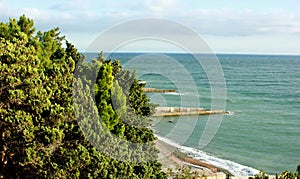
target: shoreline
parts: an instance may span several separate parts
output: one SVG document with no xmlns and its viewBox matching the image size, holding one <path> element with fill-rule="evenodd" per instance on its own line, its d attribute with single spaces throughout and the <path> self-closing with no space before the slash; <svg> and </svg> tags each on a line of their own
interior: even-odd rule
<svg viewBox="0 0 300 179">
<path fill-rule="evenodd" d="M 194 150 L 194 148 L 182 146 L 171 141 L 168 139 L 156 135 L 157 139 L 154 143 L 159 151 L 159 155 L 158 160 L 162 165 L 162 170 L 170 175 L 170 169 L 176 173 L 180 173 L 187 172 L 181 169 L 186 169 L 190 168 L 189 172 L 196 178 L 215 178 L 224 179 L 229 177 L 233 179 L 248 179 L 249 177 L 253 177 L 260 172 L 260 171 L 251 167 L 245 166 L 235 162 L 223 159 L 218 158 L 212 155 L 206 153 L 200 150 Z M 275 179 L 275 176 L 271 175 L 268 175 L 270 179 Z"/>
<path fill-rule="evenodd" d="M 158 159 L 161 164 L 162 162 L 162 171 L 166 172 L 166 173 L 170 172 L 170 169 L 172 169 L 172 172 L 175 173 L 181 172 L 184 168 L 190 168 L 190 173 L 194 175 L 196 177 L 210 177 L 225 178 L 229 176 L 231 177 L 235 175 L 232 174 L 227 170 L 213 165 L 209 163 L 198 160 L 193 158 L 182 152 L 177 148 L 158 139 L 155 142 L 157 149 L 159 149 L 159 157 Z"/>
</svg>

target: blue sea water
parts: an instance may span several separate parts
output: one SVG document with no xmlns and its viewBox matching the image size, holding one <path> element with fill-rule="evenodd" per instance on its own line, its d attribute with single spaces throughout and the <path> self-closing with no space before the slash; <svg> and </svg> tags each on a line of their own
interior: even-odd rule
<svg viewBox="0 0 300 179">
<path fill-rule="evenodd" d="M 300 56 L 253 55 L 238 55 L 220 54 L 216 56 L 222 69 L 215 72 L 224 74 L 224 79 L 226 83 L 226 105 L 225 110 L 233 112 L 229 115 L 225 115 L 219 129 L 213 139 L 202 151 L 221 159 L 234 162 L 257 169 L 262 169 L 271 174 L 280 173 L 286 170 L 295 172 L 297 166 L 300 162 Z M 162 54 L 122 53 L 113 53 L 106 58 L 119 59 L 124 66 L 132 70 L 136 69 L 140 79 L 147 82 L 147 87 L 162 89 L 176 89 L 178 93 L 148 94 L 152 101 L 163 106 L 204 107 L 210 109 L 213 100 L 217 100 L 212 94 L 210 81 L 204 69 L 191 54 Z M 209 116 L 200 116 L 198 117 L 174 117 L 166 119 L 155 119 L 154 129 L 159 136 L 166 138 L 182 146 L 199 149 L 199 141 Z M 96 57 L 96 54 L 86 54 L 86 58 Z M 181 119 L 187 120 L 186 124 L 178 123 Z M 194 125 L 191 132 L 189 124 Z"/>
</svg>

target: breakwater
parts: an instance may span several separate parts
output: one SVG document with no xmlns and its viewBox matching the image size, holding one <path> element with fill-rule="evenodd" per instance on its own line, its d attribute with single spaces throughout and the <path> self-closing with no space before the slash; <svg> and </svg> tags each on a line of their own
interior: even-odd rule
<svg viewBox="0 0 300 179">
<path fill-rule="evenodd" d="M 175 107 L 157 107 L 156 110 L 155 114 L 152 116 L 157 117 L 163 117 L 180 116 L 197 115 L 204 115 L 221 114 L 226 114 L 230 113 L 228 111 L 220 110 L 207 110 L 203 108 L 193 108 Z"/>
<path fill-rule="evenodd" d="M 165 93 L 176 92 L 176 90 L 170 89 L 163 89 L 149 88 L 143 88 L 144 93 L 145 92 L 160 93 Z"/>
</svg>

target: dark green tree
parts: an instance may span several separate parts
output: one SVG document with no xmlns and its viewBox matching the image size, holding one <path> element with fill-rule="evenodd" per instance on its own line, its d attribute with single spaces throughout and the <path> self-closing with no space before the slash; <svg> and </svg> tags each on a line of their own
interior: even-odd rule
<svg viewBox="0 0 300 179">
<path fill-rule="evenodd" d="M 119 122 L 115 112 L 113 109 L 111 98 L 111 91 L 113 87 L 113 80 L 114 78 L 112 74 L 112 68 L 111 64 L 107 63 L 103 63 L 100 68 L 99 72 L 97 76 L 95 87 L 95 98 L 99 112 L 99 114 L 109 130 L 113 130 L 115 125 Z"/>
<path fill-rule="evenodd" d="M 297 178 L 300 179 L 300 163 L 297 167 L 296 172 L 297 170 Z"/>
<path fill-rule="evenodd" d="M 115 159 L 103 154 L 101 151 L 113 151 L 119 144 L 104 140 L 113 134 L 101 128 L 104 126 L 121 137 L 135 139 L 142 142 L 154 140 L 153 131 L 141 128 L 135 128 L 125 124 L 120 120 L 120 116 L 126 113 L 124 109 L 125 100 L 120 83 L 113 83 L 114 73 L 118 71 L 116 63 L 103 61 L 97 63 L 100 68 L 99 74 L 93 77 L 93 72 L 97 67 L 87 64 L 71 43 L 65 41 L 57 28 L 44 32 L 39 31 L 34 35 L 35 31 L 33 21 L 22 15 L 18 20 L 12 19 L 7 23 L 0 23 L 0 149 L 0 178 L 133 178 L 166 178 L 165 174 L 160 172 L 161 166 L 157 160 L 139 163 L 132 163 Z M 74 80 L 75 63 L 85 63 L 81 69 L 87 77 L 83 80 Z M 92 144 L 90 138 L 94 142 L 105 141 L 105 148 L 96 148 Z M 89 108 L 88 112 L 81 109 L 80 106 L 72 105 L 74 100 Z M 111 96 L 113 94 L 120 105 L 114 109 Z M 153 144 L 147 149 L 136 149 L 140 150 L 151 150 L 155 155 L 155 148 Z M 95 117 L 98 113 L 106 117 L 102 121 Z M 89 135 L 84 135 L 81 130 L 86 127 Z M 92 94 L 95 89 L 95 102 L 91 95 L 85 94 Z M 106 125 L 96 125 L 102 122 Z M 94 77 L 96 84 L 92 83 Z"/>
<path fill-rule="evenodd" d="M 265 172 L 264 170 L 260 170 L 259 174 L 257 174 L 253 177 L 249 177 L 249 179 L 268 179 L 269 177 Z"/>
<path fill-rule="evenodd" d="M 18 20 L 12 19 L 7 24 L 1 23 L 1 29 L 5 29 L 5 33 L 1 33 L 0 39 L 1 41 L 0 66 L 1 76 L 0 97 L 1 101 L 0 110 L 1 122 L 0 120 L 1 136 L 1 151 L 2 155 L 0 163 L 0 172 L 2 176 L 16 178 L 26 175 L 34 175 L 42 177 L 50 175 L 50 172 L 56 165 L 53 159 L 54 152 L 62 147 L 64 143 L 65 131 L 70 126 L 64 125 L 75 120 L 71 104 L 71 88 L 72 77 L 75 66 L 75 62 L 71 58 L 67 60 L 61 41 L 63 38 L 56 36 L 58 29 L 51 30 L 47 32 L 37 34 L 38 38 L 33 36 L 34 30 L 33 25 L 33 21 L 22 16 Z"/>
<path fill-rule="evenodd" d="M 293 172 L 285 171 L 284 171 L 279 178 L 282 179 L 295 179 L 295 174 Z"/>
</svg>

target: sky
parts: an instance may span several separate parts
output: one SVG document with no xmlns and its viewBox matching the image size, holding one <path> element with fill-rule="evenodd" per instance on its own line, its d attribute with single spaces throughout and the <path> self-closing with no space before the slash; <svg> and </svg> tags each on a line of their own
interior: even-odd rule
<svg viewBox="0 0 300 179">
<path fill-rule="evenodd" d="M 0 22 L 7 22 L 9 18 L 17 18 L 23 14 L 34 20 L 37 29 L 42 31 L 49 30 L 55 27 L 59 27 L 63 35 L 78 48 L 81 52 L 85 52 L 90 44 L 102 33 L 119 24 L 133 20 L 147 18 L 160 18 L 169 20 L 183 25 L 195 32 L 204 40 L 214 53 L 257 54 L 300 54 L 300 0 L 253 0 L 249 1 L 241 0 L 192 0 L 188 1 L 178 0 L 133 0 L 129 1 L 121 0 L 104 1 L 100 0 L 46 0 L 42 1 L 38 0 L 25 1 L 21 0 L 0 0 Z M 147 39 L 129 43 L 119 48 L 118 51 L 128 51 L 133 52 L 137 51 L 170 52 L 183 52 L 184 50 L 173 44 L 157 40 L 151 40 Z M 169 33 L 183 38 L 186 35 L 170 28 Z M 123 35 L 126 34 L 126 28 Z M 151 28 L 144 31 L 151 30 Z"/>
</svg>

